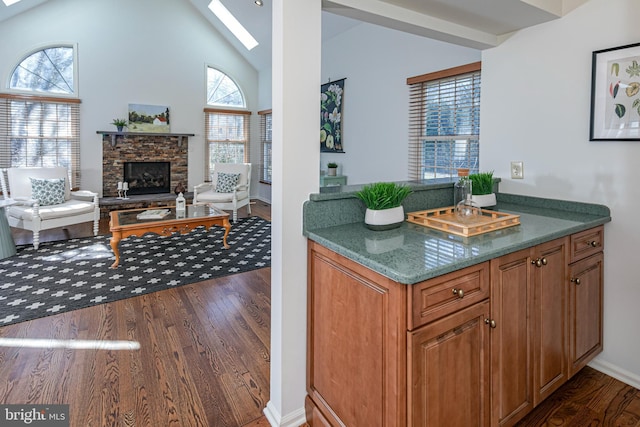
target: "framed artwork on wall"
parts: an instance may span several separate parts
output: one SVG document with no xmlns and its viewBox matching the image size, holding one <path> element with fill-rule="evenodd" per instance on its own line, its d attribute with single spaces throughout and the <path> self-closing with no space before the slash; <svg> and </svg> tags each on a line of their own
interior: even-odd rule
<svg viewBox="0 0 640 427">
<path fill-rule="evenodd" d="M 600 50 L 593 52 L 592 63 L 591 107 L 590 122 L 590 140 L 640 140 L 640 43 Z"/>
<path fill-rule="evenodd" d="M 341 79 L 321 85 L 321 109 L 320 132 L 320 144 L 321 152 L 331 152 L 344 153 L 342 133 L 343 127 L 344 86 L 345 79 Z"/>
<path fill-rule="evenodd" d="M 128 128 L 130 132 L 157 133 L 170 133 L 170 120 L 169 107 L 165 106 L 148 105 L 140 104 L 129 104 L 129 123 Z"/>
</svg>

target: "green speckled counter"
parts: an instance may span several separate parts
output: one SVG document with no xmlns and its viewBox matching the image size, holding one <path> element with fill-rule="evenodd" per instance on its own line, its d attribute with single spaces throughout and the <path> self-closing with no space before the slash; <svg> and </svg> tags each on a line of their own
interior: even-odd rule
<svg viewBox="0 0 640 427">
<path fill-rule="evenodd" d="M 340 192 L 312 195 L 304 206 L 304 233 L 310 239 L 389 278 L 404 284 L 412 284 L 516 251 L 604 224 L 611 221 L 610 212 L 606 206 L 601 205 L 497 193 L 498 205 L 493 209 L 520 215 L 520 225 L 471 237 L 461 237 L 407 222 L 397 229 L 385 231 L 372 231 L 364 226 L 364 206 L 354 195 L 354 190 L 346 189 Z M 453 194 L 452 181 L 439 181 L 433 184 L 410 182 L 415 192 L 405 201 L 405 212 L 451 206 Z"/>
</svg>

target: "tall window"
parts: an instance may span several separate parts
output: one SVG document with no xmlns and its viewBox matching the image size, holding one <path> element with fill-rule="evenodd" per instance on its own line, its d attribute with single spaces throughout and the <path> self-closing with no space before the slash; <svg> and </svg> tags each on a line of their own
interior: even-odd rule
<svg viewBox="0 0 640 427">
<path fill-rule="evenodd" d="M 262 165 L 262 175 L 261 180 L 267 183 L 271 183 L 272 177 L 272 110 L 259 111 L 260 119 L 261 149 Z"/>
<path fill-rule="evenodd" d="M 214 163 L 239 163 L 248 162 L 249 153 L 250 118 L 251 112 L 245 111 L 236 111 L 212 109 L 205 109 L 206 147 L 206 157 L 208 161 L 205 166 L 205 176 L 209 176 Z"/>
<path fill-rule="evenodd" d="M 205 176 L 209 176 L 214 163 L 238 163 L 249 162 L 250 112 L 245 109 L 246 105 L 241 91 L 234 81 L 226 74 L 212 67 L 207 67 L 207 104 L 211 107 L 205 108 L 205 134 L 206 138 L 205 151 Z"/>
<path fill-rule="evenodd" d="M 10 90 L 33 93 L 33 95 L 19 94 L 0 94 L 0 167 L 51 166 L 62 166 L 68 169 L 71 187 L 80 187 L 80 140 L 79 99 L 58 95 L 72 95 L 76 92 L 74 84 L 74 48 L 65 46 L 55 46 L 40 50 L 27 56 L 14 68 L 9 85 Z"/>
<path fill-rule="evenodd" d="M 481 80 L 481 61 L 459 67 L 414 77 L 407 79 L 407 83 L 410 87 L 409 172 L 410 179 L 425 179 L 457 176 L 457 168 L 469 168 L 471 172 L 477 172 L 479 165 L 480 84 Z"/>
</svg>

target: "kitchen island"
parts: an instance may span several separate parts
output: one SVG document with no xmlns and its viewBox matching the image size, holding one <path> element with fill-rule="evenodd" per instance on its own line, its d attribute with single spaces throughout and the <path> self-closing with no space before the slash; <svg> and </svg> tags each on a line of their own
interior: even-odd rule
<svg viewBox="0 0 640 427">
<path fill-rule="evenodd" d="M 472 237 L 463 237 L 405 222 L 398 230 L 372 231 L 363 226 L 364 206 L 354 195 L 358 188 L 347 186 L 335 192 L 313 194 L 304 206 L 304 233 L 309 238 L 308 275 L 308 377 L 307 418 L 311 425 L 384 426 L 426 425 L 431 426 L 512 426 L 602 350 L 602 309 L 604 224 L 611 220 L 607 206 L 497 193 L 497 210 L 520 215 L 519 225 Z M 452 205 L 453 180 L 432 182 L 409 182 L 414 191 L 404 203 L 406 213 Z"/>
</svg>

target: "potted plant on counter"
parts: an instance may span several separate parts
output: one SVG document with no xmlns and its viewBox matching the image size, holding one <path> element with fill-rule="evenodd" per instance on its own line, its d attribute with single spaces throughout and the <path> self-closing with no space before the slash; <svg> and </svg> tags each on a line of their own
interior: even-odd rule
<svg viewBox="0 0 640 427">
<path fill-rule="evenodd" d="M 126 127 L 128 123 L 127 120 L 123 119 L 113 119 L 112 123 L 115 127 L 116 126 L 118 132 L 122 132 L 124 127 Z"/>
<path fill-rule="evenodd" d="M 336 176 L 337 174 L 337 172 L 338 164 L 334 162 L 330 162 L 327 164 L 328 170 L 328 176 Z"/>
<path fill-rule="evenodd" d="M 366 207 L 365 220 L 365 225 L 372 230 L 386 230 L 399 227 L 405 219 L 402 203 L 405 199 L 412 191 L 408 186 L 400 184 L 388 182 L 379 182 L 363 186 L 362 190 L 356 192 L 356 196 L 363 201 Z"/>
<path fill-rule="evenodd" d="M 493 175 L 493 171 L 488 172 L 482 172 L 471 174 L 467 177 L 471 180 L 472 200 L 480 207 L 496 206 L 496 197 L 493 188 L 494 184 Z"/>
</svg>

